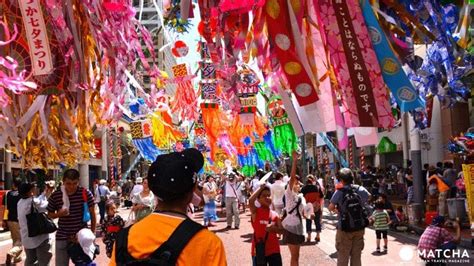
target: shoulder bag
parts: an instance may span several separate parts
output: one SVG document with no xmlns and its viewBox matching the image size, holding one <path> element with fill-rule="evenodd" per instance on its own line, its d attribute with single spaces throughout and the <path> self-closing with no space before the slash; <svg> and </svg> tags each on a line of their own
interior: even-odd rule
<svg viewBox="0 0 474 266">
<path fill-rule="evenodd" d="M 4 194 L 5 200 L 4 211 L 3 216 L 3 220 L 5 221 L 9 220 L 8 219 L 9 212 L 7 203 L 8 197 L 8 195 L 9 191 L 8 191 Z"/>
<path fill-rule="evenodd" d="M 43 234 L 47 234 L 55 232 L 57 228 L 56 224 L 49 218 L 45 212 L 39 212 L 34 204 L 34 200 L 32 198 L 31 203 L 31 212 L 26 215 L 28 232 L 28 237 L 34 237 Z"/>
<path fill-rule="evenodd" d="M 83 206 L 83 221 L 84 223 L 88 223 L 91 219 L 91 217 L 88 204 L 88 200 L 87 193 L 85 188 L 83 188 L 82 195 L 84 201 Z"/>
</svg>

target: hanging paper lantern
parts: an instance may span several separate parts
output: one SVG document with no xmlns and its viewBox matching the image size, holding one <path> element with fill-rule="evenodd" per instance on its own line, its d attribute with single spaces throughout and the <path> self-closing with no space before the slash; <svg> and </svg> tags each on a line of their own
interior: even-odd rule
<svg viewBox="0 0 474 266">
<path fill-rule="evenodd" d="M 175 57 L 183 57 L 187 55 L 189 51 L 189 48 L 186 44 L 186 43 L 180 40 L 179 40 L 177 41 L 176 41 L 173 48 L 171 49 L 172 53 Z"/>
</svg>

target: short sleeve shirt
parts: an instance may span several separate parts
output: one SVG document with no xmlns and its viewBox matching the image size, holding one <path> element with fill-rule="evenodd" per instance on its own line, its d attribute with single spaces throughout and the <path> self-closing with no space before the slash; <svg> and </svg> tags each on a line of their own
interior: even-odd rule
<svg viewBox="0 0 474 266">
<path fill-rule="evenodd" d="M 344 189 L 337 190 L 333 195 L 330 201 L 331 203 L 335 204 L 338 209 L 339 212 L 340 210 L 341 212 L 340 207 L 342 203 L 344 193 L 343 190 L 350 187 L 347 185 L 342 188 Z M 358 186 L 354 185 L 354 188 L 361 198 L 363 204 L 365 205 L 368 200 L 368 199 L 371 194 L 362 186 Z M 341 221 L 341 215 L 338 215 L 338 228 L 340 227 Z"/>
<path fill-rule="evenodd" d="M 454 241 L 454 237 L 445 229 L 437 226 L 430 225 L 432 226 L 427 227 L 423 233 L 420 237 L 418 244 L 418 250 L 422 252 L 424 250 L 427 252 L 424 254 L 428 254 L 430 250 L 434 250 L 435 249 L 440 245 L 450 241 Z"/>
<path fill-rule="evenodd" d="M 71 195 L 68 195 L 70 203 L 69 211 L 69 215 L 58 219 L 58 229 L 56 235 L 56 240 L 66 240 L 70 237 L 75 235 L 78 231 L 87 226 L 83 221 L 84 206 L 83 191 L 84 189 L 86 191 L 87 199 L 87 204 L 89 208 L 94 207 L 94 197 L 90 191 L 79 186 L 75 193 Z M 50 212 L 54 212 L 60 210 L 62 207 L 63 203 L 61 190 L 57 190 L 49 197 L 47 210 Z"/>
<path fill-rule="evenodd" d="M 131 256 L 135 258 L 146 258 L 168 239 L 174 231 L 185 218 L 176 217 L 158 213 L 153 213 L 134 225 L 130 229 L 128 239 L 128 250 Z M 227 265 L 224 246 L 221 240 L 213 233 L 204 228 L 196 234 L 188 243 L 179 255 L 176 266 L 188 265 L 197 265 L 216 266 Z M 112 252 L 112 256 L 108 266 L 112 266 L 116 265 L 115 252 Z M 150 235 L 150 228 L 159 228 L 159 230 L 155 230 Z"/>
<path fill-rule="evenodd" d="M 14 222 L 18 222 L 18 216 L 17 205 L 19 201 L 21 198 L 17 190 L 11 190 L 6 193 L 3 198 L 3 205 L 5 205 L 8 210 L 8 221 Z"/>
<path fill-rule="evenodd" d="M 257 207 L 255 221 L 252 221 L 252 226 L 254 230 L 254 234 L 252 238 L 252 256 L 256 256 L 255 245 L 255 238 L 259 240 L 265 238 L 267 224 L 271 223 L 275 224 L 278 216 L 276 212 L 269 210 L 271 209 L 261 207 Z M 268 233 L 267 239 L 265 243 L 265 256 L 269 256 L 276 253 L 280 253 L 280 247 L 278 239 L 276 233 Z"/>
<path fill-rule="evenodd" d="M 282 222 L 283 227 L 288 231 L 294 234 L 301 235 L 305 235 L 305 228 L 302 224 L 302 220 L 306 203 L 305 199 L 302 194 L 298 194 L 291 190 L 289 185 L 285 193 L 285 199 L 286 205 L 285 207 L 287 214 L 286 218 Z M 298 208 L 291 213 L 290 212 L 298 205 L 298 201 L 300 201 Z M 297 216 L 299 212 L 300 216 Z"/>
</svg>

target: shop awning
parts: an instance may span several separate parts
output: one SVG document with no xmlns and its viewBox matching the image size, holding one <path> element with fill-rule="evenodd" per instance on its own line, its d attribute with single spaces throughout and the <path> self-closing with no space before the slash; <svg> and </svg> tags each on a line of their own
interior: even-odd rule
<svg viewBox="0 0 474 266">
<path fill-rule="evenodd" d="M 395 152 L 397 151 L 397 145 L 391 141 L 388 137 L 384 136 L 382 138 L 377 146 L 377 153 L 381 154 Z"/>
</svg>

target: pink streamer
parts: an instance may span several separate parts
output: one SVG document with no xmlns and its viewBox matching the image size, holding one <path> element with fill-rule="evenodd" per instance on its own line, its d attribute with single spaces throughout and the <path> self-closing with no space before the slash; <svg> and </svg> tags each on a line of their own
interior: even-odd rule
<svg viewBox="0 0 474 266">
<path fill-rule="evenodd" d="M 27 81 L 25 76 L 26 74 L 26 70 L 24 70 L 19 73 L 17 72 L 18 62 L 9 56 L 5 57 L 0 56 L 0 65 L 7 69 L 5 72 L 0 70 L 0 107 L 5 107 L 12 101 L 6 91 L 7 90 L 15 94 L 19 94 L 33 90 L 37 88 L 37 85 L 33 82 Z M 14 32 L 12 36 L 6 24 L 0 21 L 0 25 L 4 28 L 5 36 L 7 37 L 4 41 L 0 41 L 0 46 L 6 45 L 10 43 L 17 37 L 18 33 L 16 24 L 14 27 Z M 3 115 L 1 118 L 5 118 Z"/>
</svg>

